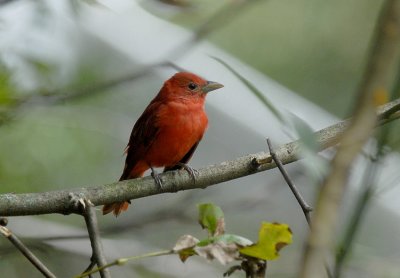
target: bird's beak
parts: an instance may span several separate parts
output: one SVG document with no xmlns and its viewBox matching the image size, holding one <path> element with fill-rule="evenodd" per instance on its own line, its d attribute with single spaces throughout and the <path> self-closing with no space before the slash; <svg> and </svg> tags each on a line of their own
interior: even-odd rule
<svg viewBox="0 0 400 278">
<path fill-rule="evenodd" d="M 207 93 L 211 91 L 216 90 L 220 88 L 225 87 L 221 84 L 216 82 L 211 81 L 207 81 L 207 84 L 202 87 L 202 91 L 205 93 Z"/>
</svg>

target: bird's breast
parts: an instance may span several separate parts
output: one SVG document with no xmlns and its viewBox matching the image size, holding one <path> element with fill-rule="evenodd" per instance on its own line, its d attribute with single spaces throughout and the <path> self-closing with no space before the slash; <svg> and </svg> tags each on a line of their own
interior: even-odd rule
<svg viewBox="0 0 400 278">
<path fill-rule="evenodd" d="M 185 103 L 170 103 L 163 106 L 159 113 L 157 123 L 158 133 L 156 139 L 148 152 L 148 157 L 151 157 L 151 161 L 148 162 L 153 166 L 157 167 L 174 165 L 182 159 L 189 151 L 195 143 L 197 143 L 201 139 L 207 128 L 208 122 L 207 116 L 204 110 L 204 105 L 200 103 L 189 104 Z"/>
</svg>

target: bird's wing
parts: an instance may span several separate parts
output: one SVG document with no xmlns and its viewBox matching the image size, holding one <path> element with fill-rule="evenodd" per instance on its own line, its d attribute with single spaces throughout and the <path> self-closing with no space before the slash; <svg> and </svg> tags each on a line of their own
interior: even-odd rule
<svg viewBox="0 0 400 278">
<path fill-rule="evenodd" d="M 127 154 L 124 170 L 120 180 L 131 178 L 131 171 L 139 161 L 143 158 L 144 154 L 154 141 L 157 136 L 159 129 L 157 125 L 157 121 L 158 121 L 156 112 L 159 108 L 161 104 L 158 102 L 152 102 L 146 109 L 136 122 L 132 130 L 130 137 L 129 142 L 124 152 Z"/>
<path fill-rule="evenodd" d="M 197 141 L 185 155 L 179 162 L 185 164 L 190 160 L 200 141 L 201 140 Z M 165 167 L 163 172 L 171 171 L 176 170 L 182 169 L 183 167 L 179 165 L 175 165 L 173 166 Z"/>
</svg>

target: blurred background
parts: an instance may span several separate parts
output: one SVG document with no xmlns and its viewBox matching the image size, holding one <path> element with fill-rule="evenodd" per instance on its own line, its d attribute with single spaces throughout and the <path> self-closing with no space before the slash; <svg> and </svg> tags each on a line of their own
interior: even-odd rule
<svg viewBox="0 0 400 278">
<path fill-rule="evenodd" d="M 122 171 L 124 160 L 123 151 L 127 143 L 133 124 L 162 85 L 176 70 L 169 66 L 155 67 L 139 75 L 148 66 L 168 61 L 211 80 L 225 84 L 224 88 L 208 96 L 207 105 L 210 127 L 189 165 L 198 168 L 266 150 L 265 137 L 270 137 L 275 146 L 291 141 L 298 136 L 283 126 L 268 109 L 232 72 L 211 57 L 216 57 L 227 63 L 260 90 L 282 114 L 302 120 L 315 131 L 350 115 L 356 90 L 362 74 L 372 34 L 383 0 L 325 1 L 320 0 L 196 1 L 185 0 L 49 1 L 11 0 L 0 2 L 0 193 L 15 192 L 35 192 L 112 183 L 118 179 Z M 180 235 L 191 234 L 203 239 L 207 235 L 197 224 L 196 203 L 213 202 L 224 210 L 228 232 L 238 234 L 255 241 L 261 220 L 289 223 L 294 234 L 294 243 L 283 250 L 280 260 L 269 262 L 268 277 L 296 277 L 308 228 L 301 210 L 279 173 L 274 170 L 200 190 L 160 195 L 134 201 L 129 211 L 117 219 L 111 216 L 99 217 L 106 253 L 109 260 L 171 248 Z M 389 142 L 392 151 L 381 164 L 378 180 L 379 192 L 373 196 L 345 267 L 344 277 L 398 277 L 400 273 L 398 262 L 400 242 L 398 173 L 400 132 L 392 132 Z M 36 217 L 11 217 L 9 226 L 55 274 L 61 277 L 71 277 L 83 271 L 89 263 L 91 252 L 83 219 L 78 216 L 45 215 Z M 114 277 L 220 277 L 228 267 L 191 258 L 183 265 L 176 256 L 146 259 L 110 269 Z M 288 165 L 287 169 L 309 202 L 315 201 L 320 178 L 326 161 L 332 154 L 329 150 L 322 155 Z M 42 277 L 8 241 L 0 238 L 0 269 L 5 277 Z M 366 162 L 361 157 L 352 170 L 351 189 L 347 194 L 338 231 L 339 242 L 362 186 L 361 182 Z M 389 123 L 390 128 L 399 130 L 399 123 Z M 243 273 L 237 273 L 233 277 L 243 277 Z"/>
</svg>

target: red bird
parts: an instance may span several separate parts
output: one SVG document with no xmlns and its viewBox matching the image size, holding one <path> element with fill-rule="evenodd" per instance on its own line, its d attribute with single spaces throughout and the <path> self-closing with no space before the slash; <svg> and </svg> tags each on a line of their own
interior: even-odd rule
<svg viewBox="0 0 400 278">
<path fill-rule="evenodd" d="M 150 103 L 135 124 L 132 131 L 126 150 L 127 155 L 124 169 L 120 180 L 124 180 L 142 177 L 146 170 L 151 169 L 152 175 L 157 183 L 161 186 L 161 181 L 152 167 L 164 167 L 164 172 L 184 168 L 193 176 L 192 169 L 186 165 L 190 159 L 203 136 L 208 126 L 208 119 L 204 108 L 206 96 L 208 92 L 224 87 L 217 82 L 207 81 L 194 74 L 187 72 L 179 72 L 166 81 L 158 94 Z M 116 217 L 123 211 L 127 210 L 130 201 L 126 201 L 121 203 L 115 203 L 103 206 L 103 214 L 107 214 L 113 212 Z"/>
</svg>

